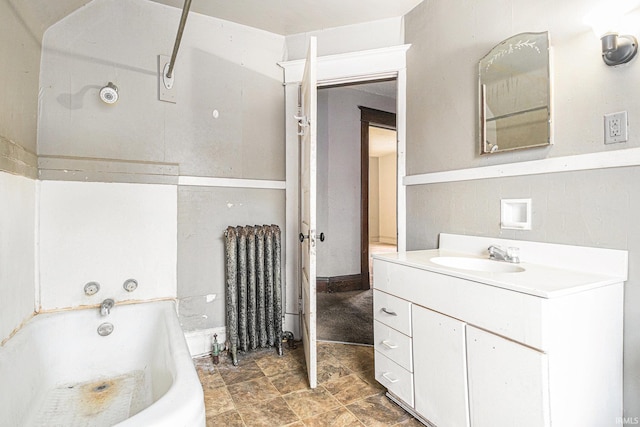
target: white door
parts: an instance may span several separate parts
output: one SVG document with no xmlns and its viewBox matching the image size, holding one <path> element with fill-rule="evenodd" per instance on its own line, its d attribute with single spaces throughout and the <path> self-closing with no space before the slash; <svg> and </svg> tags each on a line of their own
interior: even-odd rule
<svg viewBox="0 0 640 427">
<path fill-rule="evenodd" d="M 437 426 L 469 427 L 466 351 L 465 340 L 465 324 L 458 320 L 427 309 L 413 305 L 412 310 L 412 323 L 414 328 L 413 349 L 415 355 L 414 364 L 415 408 L 418 413 Z"/>
<path fill-rule="evenodd" d="M 546 354 L 482 330 L 466 325 L 469 393 L 471 425 L 478 427 L 550 427 L 550 412 L 548 386 L 548 363 Z"/>
<path fill-rule="evenodd" d="M 317 95 L 316 60 L 316 37 L 310 37 L 304 75 L 301 85 L 301 107 L 298 119 L 299 123 L 300 143 L 300 229 L 301 251 L 301 296 L 302 300 L 300 317 L 303 342 L 310 388 L 315 388 L 317 384 L 316 320 L 316 161 L 317 148 L 316 137 Z"/>
</svg>

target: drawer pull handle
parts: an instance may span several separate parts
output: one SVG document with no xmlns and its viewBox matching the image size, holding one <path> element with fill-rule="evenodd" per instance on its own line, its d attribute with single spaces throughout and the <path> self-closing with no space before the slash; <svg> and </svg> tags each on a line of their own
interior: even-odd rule
<svg viewBox="0 0 640 427">
<path fill-rule="evenodd" d="M 382 343 L 384 346 L 390 349 L 397 349 L 398 347 L 398 345 L 388 342 L 390 341 L 384 340 L 383 339 Z"/>
<path fill-rule="evenodd" d="M 383 378 L 384 378 L 390 382 L 391 383 L 395 383 L 399 381 L 398 379 L 395 379 L 389 376 L 389 373 L 386 373 L 386 372 L 382 374 Z"/>
<path fill-rule="evenodd" d="M 387 310 L 384 306 L 381 310 L 385 313 L 392 316 L 397 316 L 397 313 L 396 313 L 392 311 Z"/>
</svg>

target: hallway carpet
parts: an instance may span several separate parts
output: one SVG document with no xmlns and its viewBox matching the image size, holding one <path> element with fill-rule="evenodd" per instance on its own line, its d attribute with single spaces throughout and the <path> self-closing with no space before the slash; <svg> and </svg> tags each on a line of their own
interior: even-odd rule
<svg viewBox="0 0 640 427">
<path fill-rule="evenodd" d="M 352 291 L 333 293 L 317 293 L 317 319 L 316 323 L 318 340 L 373 345 L 373 290 L 365 291 Z"/>
</svg>

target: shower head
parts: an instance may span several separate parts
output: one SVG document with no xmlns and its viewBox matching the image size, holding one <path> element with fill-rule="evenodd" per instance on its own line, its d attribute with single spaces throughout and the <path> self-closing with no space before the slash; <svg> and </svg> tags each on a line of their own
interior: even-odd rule
<svg viewBox="0 0 640 427">
<path fill-rule="evenodd" d="M 111 81 L 105 87 L 101 88 L 99 94 L 102 101 L 108 104 L 114 104 L 118 99 L 118 88 Z"/>
</svg>

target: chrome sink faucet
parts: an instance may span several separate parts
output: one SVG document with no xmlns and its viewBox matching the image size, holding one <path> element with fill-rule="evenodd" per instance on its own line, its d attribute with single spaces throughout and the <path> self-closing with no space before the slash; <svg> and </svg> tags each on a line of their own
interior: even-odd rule
<svg viewBox="0 0 640 427">
<path fill-rule="evenodd" d="M 105 316 L 109 315 L 111 310 L 115 304 L 114 300 L 109 298 L 110 299 L 106 299 L 101 303 L 100 308 L 100 310 L 101 316 Z"/>
<path fill-rule="evenodd" d="M 520 263 L 519 254 L 519 248 L 515 247 L 510 247 L 505 250 L 498 246 L 493 245 L 488 248 L 489 258 L 493 260 L 504 261 L 512 263 Z"/>
</svg>

